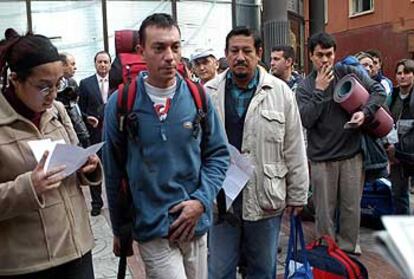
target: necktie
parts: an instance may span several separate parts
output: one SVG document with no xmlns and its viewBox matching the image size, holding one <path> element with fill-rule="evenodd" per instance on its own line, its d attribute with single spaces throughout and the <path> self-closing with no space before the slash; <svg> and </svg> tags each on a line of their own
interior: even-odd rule
<svg viewBox="0 0 414 279">
<path fill-rule="evenodd" d="M 104 103 L 108 102 L 107 101 L 107 93 L 105 89 L 105 81 L 107 81 L 103 78 L 101 78 L 100 81 L 100 92 Z"/>
</svg>

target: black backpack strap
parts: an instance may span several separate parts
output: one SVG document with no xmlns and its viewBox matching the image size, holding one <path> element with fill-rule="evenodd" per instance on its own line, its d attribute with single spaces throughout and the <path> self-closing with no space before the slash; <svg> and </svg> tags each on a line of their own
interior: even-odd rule
<svg viewBox="0 0 414 279">
<path fill-rule="evenodd" d="M 199 129 L 201 128 L 203 133 L 202 144 L 206 143 L 204 139 L 210 132 L 208 124 L 207 117 L 208 108 L 207 99 L 206 93 L 203 87 L 198 83 L 196 83 L 189 79 L 185 78 L 186 83 L 190 91 L 197 109 L 197 115 L 194 121 L 194 127 L 193 134 L 196 138 L 199 133 Z"/>
<path fill-rule="evenodd" d="M 203 121 L 201 122 L 202 128 L 204 133 L 208 135 L 210 133 L 209 126 L 206 120 L 207 120 L 208 106 L 207 100 L 207 96 L 205 91 L 202 85 L 198 83 L 195 83 L 198 90 L 199 95 L 201 100 L 202 108 L 201 108 L 204 114 Z"/>
<path fill-rule="evenodd" d="M 136 98 L 136 94 L 137 84 L 136 79 L 131 79 L 129 78 L 127 82 L 119 85 L 118 90 L 117 107 L 118 119 L 118 123 L 119 131 L 123 133 L 126 132 L 127 120 L 128 115 L 132 110 Z"/>
</svg>

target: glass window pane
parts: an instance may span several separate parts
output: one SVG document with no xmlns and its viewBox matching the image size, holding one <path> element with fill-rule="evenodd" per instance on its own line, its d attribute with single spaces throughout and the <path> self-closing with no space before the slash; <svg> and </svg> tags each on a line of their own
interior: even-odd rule
<svg viewBox="0 0 414 279">
<path fill-rule="evenodd" d="M 77 62 L 78 71 L 74 77 L 79 80 L 95 72 L 94 63 L 93 59 L 96 52 L 103 50 L 104 46 L 103 41 L 103 30 L 101 1 L 90 1 L 32 1 L 32 15 L 33 29 L 34 33 L 42 34 L 52 38 L 53 42 L 60 51 L 64 51 L 73 54 Z"/>
<path fill-rule="evenodd" d="M 8 28 L 14 28 L 19 34 L 23 34 L 27 32 L 27 23 L 26 6 L 25 1 L 0 1 L 0 38 L 4 38 L 4 31 Z"/>
<path fill-rule="evenodd" d="M 183 42 L 183 56 L 189 57 L 194 50 L 198 48 L 212 48 L 215 52 L 218 58 L 224 56 L 225 40 L 227 33 L 231 30 L 232 26 L 231 0 L 219 1 L 183 1 L 185 0 L 177 2 L 177 18 L 181 30 Z"/>
</svg>

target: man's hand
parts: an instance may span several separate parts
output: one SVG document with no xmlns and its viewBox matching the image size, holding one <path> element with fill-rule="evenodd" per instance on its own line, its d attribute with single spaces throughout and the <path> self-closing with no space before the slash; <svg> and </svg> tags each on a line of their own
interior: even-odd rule
<svg viewBox="0 0 414 279">
<path fill-rule="evenodd" d="M 88 161 L 80 168 L 81 172 L 87 174 L 92 172 L 95 171 L 96 168 L 99 162 L 99 159 L 97 155 L 96 154 L 88 157 Z"/>
<path fill-rule="evenodd" d="M 394 144 L 391 144 L 386 147 L 386 152 L 388 156 L 389 162 L 392 164 L 398 164 L 399 162 L 399 160 L 395 158 L 395 148 Z"/>
<path fill-rule="evenodd" d="M 56 188 L 60 186 L 62 181 L 65 177 L 63 170 L 67 167 L 63 165 L 58 167 L 56 167 L 51 169 L 46 172 L 44 168 L 47 157 L 49 153 L 46 150 L 41 159 L 32 172 L 31 177 L 33 187 L 38 196 L 39 196 L 45 192 Z"/>
<path fill-rule="evenodd" d="M 87 116 L 86 120 L 88 124 L 92 126 L 93 128 L 97 128 L 99 123 L 99 122 L 98 118 L 97 118 L 93 116 Z"/>
<path fill-rule="evenodd" d="M 176 213 L 181 212 L 177 219 L 172 223 L 169 229 L 169 240 L 181 242 L 190 241 L 193 239 L 196 225 L 200 217 L 204 211 L 204 207 L 199 200 L 188 200 L 180 203 L 173 207 L 169 212 L 172 213 Z"/>
<path fill-rule="evenodd" d="M 115 256 L 120 257 L 121 255 L 121 242 L 119 237 L 115 236 L 113 236 L 113 254 L 114 252 Z M 133 255 L 134 254 L 133 252 L 132 241 L 131 241 L 126 248 L 126 256 L 128 257 Z"/>
<path fill-rule="evenodd" d="M 364 122 L 365 120 L 365 116 L 363 112 L 361 111 L 357 111 L 359 112 L 355 112 L 352 116 L 350 121 L 348 122 L 355 123 L 356 127 L 360 127 Z"/>
<path fill-rule="evenodd" d="M 322 68 L 318 71 L 317 76 L 315 82 L 315 88 L 319 90 L 324 91 L 328 88 L 331 82 L 334 78 L 334 75 L 333 66 L 329 65 L 325 64 L 327 65 L 322 66 Z"/>
<path fill-rule="evenodd" d="M 302 211 L 303 210 L 303 206 L 287 206 L 285 210 L 284 214 L 291 215 L 293 214 L 295 216 L 299 215 Z"/>
</svg>

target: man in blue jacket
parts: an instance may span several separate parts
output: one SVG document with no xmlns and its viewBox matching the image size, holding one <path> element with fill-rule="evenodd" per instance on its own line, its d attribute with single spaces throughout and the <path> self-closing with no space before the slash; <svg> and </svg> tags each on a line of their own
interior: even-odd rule
<svg viewBox="0 0 414 279">
<path fill-rule="evenodd" d="M 138 243 L 141 255 L 145 265 L 147 278 L 207 278 L 207 255 L 206 234 L 212 222 L 212 207 L 213 201 L 223 182 L 229 161 L 226 138 L 216 112 L 208 99 L 207 104 L 208 109 L 206 119 L 209 133 L 202 129 L 195 130 L 197 111 L 191 92 L 177 71 L 181 56 L 181 41 L 179 28 L 174 20 L 168 14 L 153 14 L 144 20 L 139 31 L 140 42 L 138 48 L 140 53 L 147 63 L 148 72 L 140 74 L 137 79 L 137 94 L 133 109 L 137 120 L 131 125 L 135 127 L 132 137 L 127 140 L 126 168 L 135 211 L 135 220 L 133 236 Z M 105 113 L 104 136 L 106 143 L 103 151 L 107 192 L 114 237 L 114 253 L 119 249 L 120 219 L 122 214 L 119 210 L 117 200 L 120 190 L 123 166 L 116 163 L 118 154 L 116 146 L 122 144 L 122 135 L 118 130 L 117 107 L 117 92 L 108 101 Z"/>
</svg>

